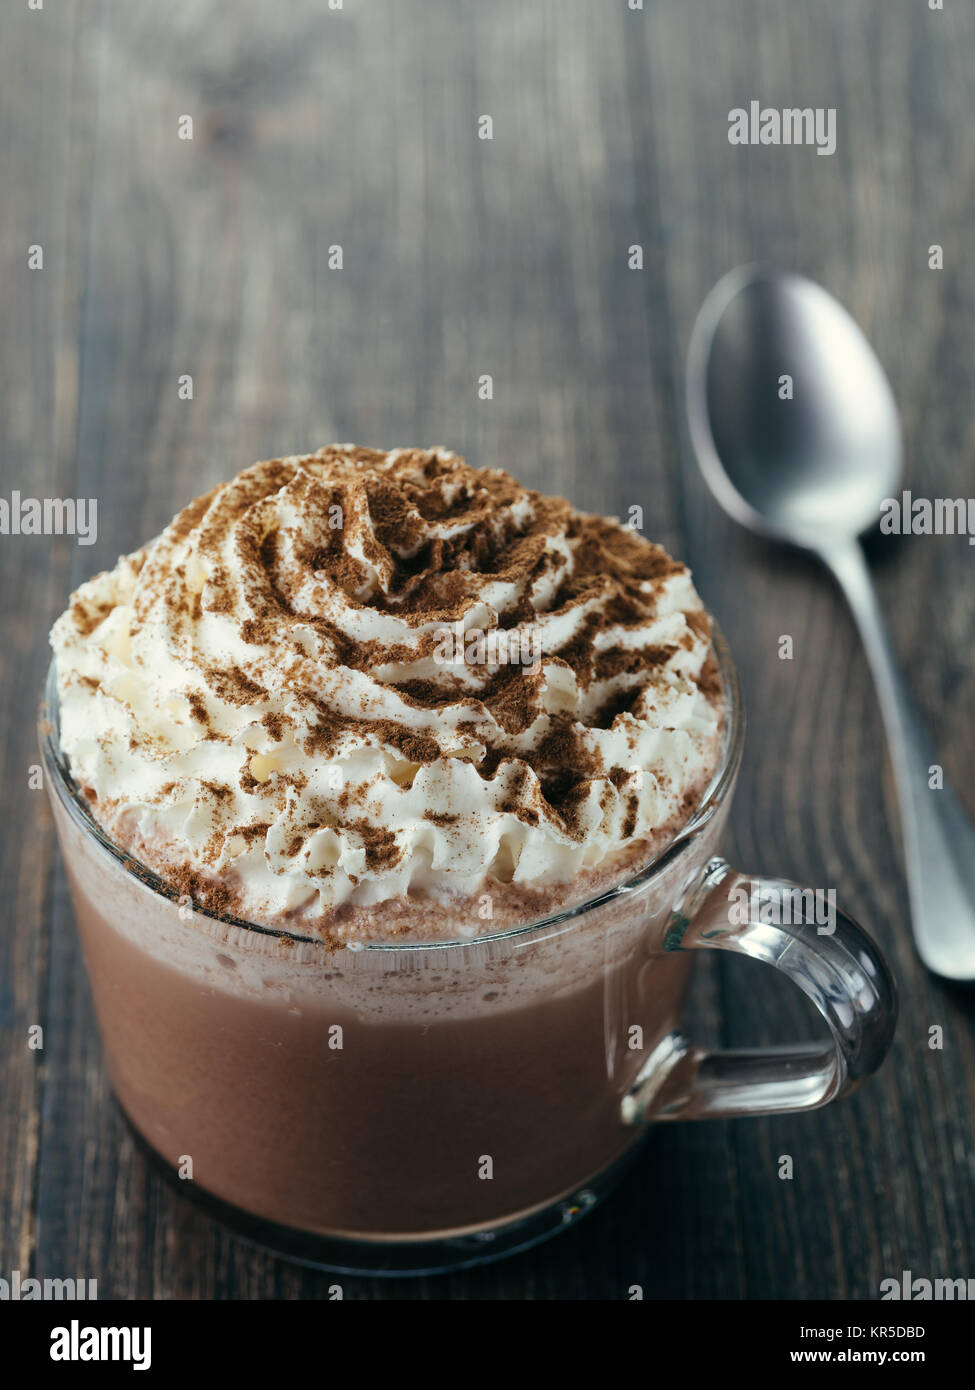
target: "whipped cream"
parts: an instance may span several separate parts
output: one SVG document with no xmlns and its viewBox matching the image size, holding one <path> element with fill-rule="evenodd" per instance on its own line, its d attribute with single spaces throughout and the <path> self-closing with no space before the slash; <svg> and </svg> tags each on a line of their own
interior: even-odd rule
<svg viewBox="0 0 975 1390">
<path fill-rule="evenodd" d="M 477 897 L 501 885 L 559 885 L 684 822 L 718 762 L 722 709 L 705 613 L 686 568 L 619 522 L 577 513 L 566 501 L 528 490 L 501 470 L 477 470 L 444 450 L 377 452 L 348 445 L 255 465 L 186 507 L 159 537 L 80 587 L 51 632 L 57 663 L 62 751 L 108 834 L 197 901 L 266 923 L 326 921 L 345 905 L 366 908 L 392 899 Z"/>
</svg>

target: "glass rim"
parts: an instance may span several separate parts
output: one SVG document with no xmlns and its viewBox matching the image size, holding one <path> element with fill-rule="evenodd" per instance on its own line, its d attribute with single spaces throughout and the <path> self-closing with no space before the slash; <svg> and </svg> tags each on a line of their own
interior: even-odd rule
<svg viewBox="0 0 975 1390">
<path fill-rule="evenodd" d="M 561 927 L 624 896 L 643 890 L 682 855 L 716 814 L 738 770 L 743 746 L 745 722 L 739 678 L 725 638 L 712 618 L 712 645 L 718 666 L 726 712 L 720 761 L 693 811 L 670 842 L 637 871 L 591 897 L 528 922 L 499 931 L 467 937 L 427 941 L 344 941 L 341 947 L 352 952 L 421 951 L 480 948 L 498 942 L 513 941 L 553 927 Z M 78 827 L 92 836 L 113 859 L 148 889 L 175 903 L 182 895 L 158 873 L 113 841 L 92 813 L 88 803 L 74 779 L 59 746 L 59 717 L 56 659 L 52 658 L 47 671 L 38 717 L 38 736 L 46 774 L 50 774 L 61 804 Z M 209 909 L 192 900 L 193 913 L 240 931 L 320 947 L 325 945 L 323 938 L 283 927 L 275 927 Z"/>
</svg>

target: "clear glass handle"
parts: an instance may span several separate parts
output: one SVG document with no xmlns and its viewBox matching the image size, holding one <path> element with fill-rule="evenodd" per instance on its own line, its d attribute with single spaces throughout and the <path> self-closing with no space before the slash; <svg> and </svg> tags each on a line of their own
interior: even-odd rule
<svg viewBox="0 0 975 1390">
<path fill-rule="evenodd" d="M 678 1034 L 669 1034 L 647 1060 L 622 1104 L 626 1123 L 754 1115 L 813 1109 L 848 1093 L 878 1068 L 890 1048 L 897 1016 L 896 988 L 886 963 L 865 931 L 837 909 L 820 928 L 814 921 L 791 921 L 792 914 L 774 906 L 809 901 L 798 886 L 783 880 L 745 876 L 718 858 L 710 860 L 702 879 L 675 911 L 664 945 L 665 950 L 727 950 L 744 954 L 782 971 L 810 997 L 828 1025 L 832 1041 L 752 1050 L 713 1052 L 694 1046 Z"/>
</svg>

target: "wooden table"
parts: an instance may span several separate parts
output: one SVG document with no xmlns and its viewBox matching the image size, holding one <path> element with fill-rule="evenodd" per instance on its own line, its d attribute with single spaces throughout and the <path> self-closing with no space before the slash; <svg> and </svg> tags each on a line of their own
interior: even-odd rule
<svg viewBox="0 0 975 1390">
<path fill-rule="evenodd" d="M 975 1037 L 971 995 L 931 980 L 912 952 L 895 806 L 875 697 L 849 617 L 823 571 L 733 529 L 706 494 L 689 452 L 681 404 L 683 357 L 694 313 L 712 282 L 735 263 L 762 257 L 816 276 L 849 306 L 879 349 L 902 406 L 910 484 L 919 496 L 968 496 L 973 450 L 975 7 L 952 0 L 938 13 L 921 0 L 648 0 L 636 11 L 623 0 L 371 0 L 154 4 L 23 2 L 6 7 L 2 32 L 3 494 L 97 497 L 98 539 L 1 537 L 3 918 L 0 952 L 0 1271 L 98 1278 L 100 1297 L 319 1298 L 332 1280 L 249 1249 L 172 1195 L 136 1151 L 110 1096 L 44 794 L 29 787 L 34 707 L 47 658 L 44 634 L 75 584 L 158 531 L 183 502 L 253 460 L 340 439 L 378 445 L 442 443 L 600 512 L 644 506 L 646 532 L 688 560 L 740 664 L 752 726 L 727 848 L 739 865 L 833 888 L 888 952 L 903 993 L 898 1042 L 881 1075 L 841 1106 L 796 1118 L 663 1127 L 633 1176 L 602 1211 L 554 1243 L 480 1271 L 403 1283 L 346 1279 L 346 1298 L 622 1298 L 638 1283 L 647 1298 L 872 1298 L 885 1276 L 975 1276 Z M 913 538 L 874 545 L 872 560 L 896 647 L 961 798 L 975 812 L 974 554 L 963 538 Z M 732 961 L 697 976 L 692 1028 L 730 1046 L 789 1038 L 814 1028 L 805 1001 L 759 967 Z M 729 145 L 728 111 L 750 103 L 837 108 L 837 151 Z M 794 660 L 778 659 L 780 635 L 794 637 Z M 932 244 L 944 246 L 944 269 L 928 269 Z M 493 376 L 494 400 L 478 399 L 481 375 Z M 777 1177 L 782 1154 L 795 1159 L 792 1181 Z M 43 270 L 27 268 L 32 245 L 43 246 Z M 42 1051 L 26 1045 L 34 1024 L 44 1026 Z M 481 116 L 493 117 L 493 140 L 477 138 Z M 180 399 L 181 375 L 193 376 L 193 400 Z M 180 117 L 192 116 L 193 140 L 179 139 Z"/>
</svg>

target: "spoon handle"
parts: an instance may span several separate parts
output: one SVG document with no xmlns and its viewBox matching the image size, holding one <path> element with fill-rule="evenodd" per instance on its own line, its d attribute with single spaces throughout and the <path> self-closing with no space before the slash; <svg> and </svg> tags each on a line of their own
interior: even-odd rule
<svg viewBox="0 0 975 1390">
<path fill-rule="evenodd" d="M 819 552 L 843 590 L 855 617 L 873 674 L 886 729 L 900 807 L 911 914 L 918 951 L 926 966 L 939 975 L 958 980 L 975 980 L 975 830 L 952 789 L 945 780 L 932 745 L 905 686 L 888 637 L 872 580 L 860 545 L 856 542 L 823 549 Z"/>
</svg>

